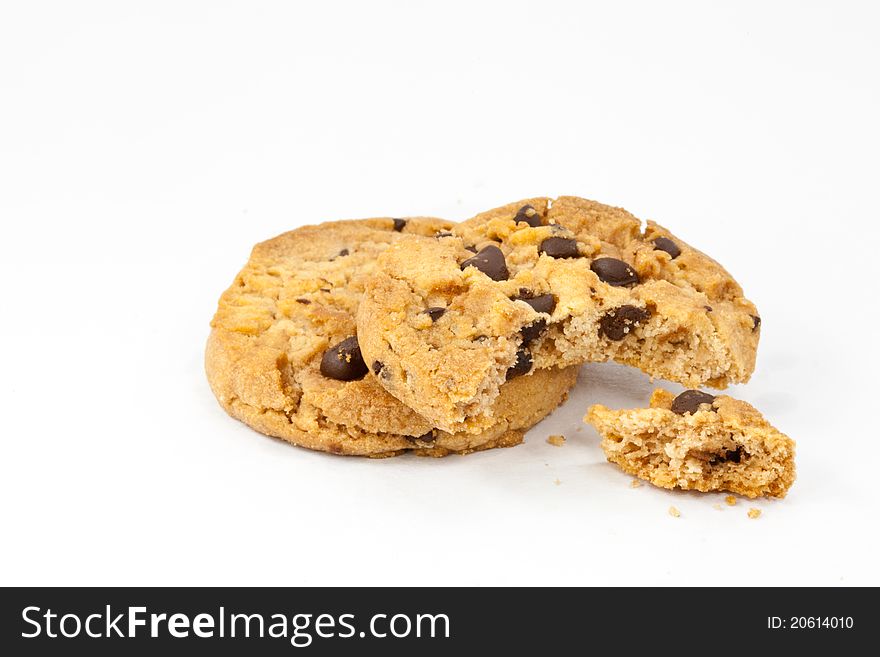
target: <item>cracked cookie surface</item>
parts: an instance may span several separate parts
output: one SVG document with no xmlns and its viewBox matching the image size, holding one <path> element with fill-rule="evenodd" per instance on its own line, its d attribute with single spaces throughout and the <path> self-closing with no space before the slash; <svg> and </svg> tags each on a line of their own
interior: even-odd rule
<svg viewBox="0 0 880 657">
<path fill-rule="evenodd" d="M 487 412 L 503 383 L 550 367 L 611 360 L 638 367 L 650 375 L 692 386 L 707 385 L 720 388 L 747 380 L 753 371 L 760 329 L 760 315 L 733 278 L 721 265 L 650 220 L 646 226 L 625 210 L 574 197 L 528 199 L 490 210 L 451 228 L 450 234 L 431 242 L 404 238 L 383 253 L 367 285 L 359 316 L 358 335 L 365 358 L 383 364 L 381 382 L 389 392 L 447 431 L 480 431 L 485 424 Z"/>
<path fill-rule="evenodd" d="M 703 491 L 730 491 L 752 498 L 760 496 L 784 497 L 795 479 L 795 442 L 768 423 L 756 409 L 747 403 L 727 396 L 713 396 L 697 391 L 687 391 L 676 397 L 666 390 L 656 389 L 652 395 L 649 408 L 613 410 L 601 405 L 592 405 L 584 419 L 595 427 L 602 437 L 601 445 L 609 461 L 616 464 L 625 472 L 664 488 Z"/>
<path fill-rule="evenodd" d="M 536 381 L 515 381 L 505 386 L 492 408 L 493 418 L 479 434 L 445 433 L 386 392 L 360 357 L 355 330 L 355 314 L 362 295 L 364 280 L 379 254 L 399 239 L 418 239 L 434 242 L 436 234 L 451 229 L 451 223 L 430 218 L 376 219 L 331 222 L 299 228 L 257 245 L 230 288 L 221 296 L 206 349 L 205 365 L 209 383 L 220 404 L 231 415 L 259 431 L 307 448 L 341 454 L 387 457 L 408 451 L 434 456 L 519 444 L 525 431 L 561 403 L 576 380 L 577 367 L 550 370 Z"/>
</svg>

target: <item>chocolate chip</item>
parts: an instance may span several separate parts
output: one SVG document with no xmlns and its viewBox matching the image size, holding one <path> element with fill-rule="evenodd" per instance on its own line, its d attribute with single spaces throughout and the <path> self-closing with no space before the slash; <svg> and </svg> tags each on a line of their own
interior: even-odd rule
<svg viewBox="0 0 880 657">
<path fill-rule="evenodd" d="M 528 349 L 522 348 L 517 351 L 515 364 L 509 368 L 506 374 L 506 379 L 508 380 L 528 373 L 531 369 L 533 362 L 532 356 Z"/>
<path fill-rule="evenodd" d="M 735 450 L 727 451 L 724 456 L 724 460 L 736 463 L 740 463 L 744 454 L 743 447 L 738 445 Z"/>
<path fill-rule="evenodd" d="M 578 250 L 577 242 L 575 239 L 558 237 L 550 237 L 543 240 L 538 250 L 540 254 L 545 254 L 553 258 L 576 258 L 581 256 Z"/>
<path fill-rule="evenodd" d="M 617 341 L 621 340 L 633 330 L 636 326 L 650 318 L 651 314 L 648 309 L 635 307 L 630 305 L 625 305 L 609 311 L 603 316 L 599 323 L 599 331 L 600 335 L 604 335 L 611 340 Z"/>
<path fill-rule="evenodd" d="M 712 395 L 696 390 L 686 390 L 676 397 L 671 404 L 671 410 L 678 415 L 691 414 L 697 411 L 701 404 L 712 404 L 716 398 Z"/>
<path fill-rule="evenodd" d="M 714 465 L 719 462 L 727 462 L 740 463 L 743 457 L 747 455 L 741 445 L 738 445 L 735 450 L 726 450 L 723 454 L 714 456 L 710 458 L 710 464 Z"/>
<path fill-rule="evenodd" d="M 707 312 L 707 313 L 711 313 L 713 310 L 712 306 L 706 305 L 704 307 Z"/>
<path fill-rule="evenodd" d="M 518 211 L 514 218 L 515 222 L 523 222 L 532 227 L 538 227 L 542 225 L 542 218 L 531 205 L 525 205 Z"/>
<path fill-rule="evenodd" d="M 324 353 L 320 366 L 320 371 L 323 376 L 342 381 L 349 381 L 361 378 L 367 374 L 368 369 L 362 358 L 361 351 L 356 337 L 352 336 L 333 346 Z"/>
<path fill-rule="evenodd" d="M 422 312 L 430 317 L 433 323 L 438 319 L 445 313 L 446 309 L 442 307 L 430 307 L 423 311 Z"/>
<path fill-rule="evenodd" d="M 372 370 L 374 374 L 378 376 L 383 369 L 385 365 L 381 362 L 377 360 L 375 360 L 372 365 Z"/>
<path fill-rule="evenodd" d="M 482 249 L 474 256 L 464 261 L 461 265 L 461 269 L 464 270 L 469 266 L 473 266 L 488 276 L 493 280 L 497 281 L 508 280 L 509 274 L 503 253 L 498 247 L 490 245 Z"/>
<path fill-rule="evenodd" d="M 762 321 L 760 317 L 756 315 L 752 315 L 751 317 L 753 321 L 753 331 L 757 331 L 761 325 L 761 321 Z"/>
<path fill-rule="evenodd" d="M 392 219 L 393 223 L 393 230 L 397 232 L 401 232 L 406 225 L 407 220 L 399 218 Z"/>
<path fill-rule="evenodd" d="M 633 268 L 625 262 L 615 258 L 605 257 L 594 260 L 591 264 L 590 268 L 602 281 L 617 287 L 625 287 L 634 285 L 639 283 L 640 279 Z"/>
<path fill-rule="evenodd" d="M 677 258 L 681 253 L 680 248 L 671 239 L 664 237 L 658 237 L 653 240 L 655 250 L 660 250 L 668 253 L 671 257 L 673 259 Z"/>
<path fill-rule="evenodd" d="M 304 305 L 308 305 L 311 304 L 311 301 L 307 299 L 303 298 L 298 298 L 297 297 L 296 302 Z"/>
<path fill-rule="evenodd" d="M 446 230 L 442 231 L 438 231 L 435 233 L 435 237 L 439 239 L 439 238 L 448 237 L 452 236 L 452 233 L 449 231 L 444 231 Z"/>
<path fill-rule="evenodd" d="M 472 252 L 473 253 L 477 253 L 477 249 L 476 246 L 470 245 L 468 246 L 466 246 L 465 249 Z"/>
<path fill-rule="evenodd" d="M 520 294 L 513 298 L 513 300 L 520 300 L 524 301 L 532 307 L 537 312 L 551 314 L 555 308 L 557 302 L 556 297 L 552 294 L 545 294 L 532 297 L 532 293 L 525 289 L 526 295 L 521 288 Z"/>
<path fill-rule="evenodd" d="M 436 439 L 435 429 L 432 429 L 420 436 L 412 437 L 413 440 L 418 443 L 426 443 L 433 444 Z"/>
<path fill-rule="evenodd" d="M 338 257 L 348 256 L 349 254 L 349 250 L 347 249 L 343 249 L 339 252 Z"/>
<path fill-rule="evenodd" d="M 522 339 L 522 343 L 525 347 L 542 335 L 547 328 L 547 324 L 546 320 L 542 318 L 535 321 L 521 330 Z"/>
</svg>

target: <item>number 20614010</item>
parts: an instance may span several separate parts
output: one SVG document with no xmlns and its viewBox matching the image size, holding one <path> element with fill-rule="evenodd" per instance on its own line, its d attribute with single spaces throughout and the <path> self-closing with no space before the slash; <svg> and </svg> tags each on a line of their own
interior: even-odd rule
<svg viewBox="0 0 880 657">
<path fill-rule="evenodd" d="M 853 618 L 848 616 L 832 617 L 826 617 L 794 616 L 787 618 L 773 616 L 767 617 L 767 627 L 770 629 L 852 629 L 854 624 Z"/>
</svg>

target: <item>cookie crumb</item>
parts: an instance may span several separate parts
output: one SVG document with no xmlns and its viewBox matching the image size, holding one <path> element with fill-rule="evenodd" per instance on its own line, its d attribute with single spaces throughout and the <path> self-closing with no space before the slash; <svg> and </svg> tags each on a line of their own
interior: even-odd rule
<svg viewBox="0 0 880 657">
<path fill-rule="evenodd" d="M 678 519 L 681 515 L 680 511 L 674 506 L 670 506 L 668 510 L 669 515 Z"/>
<path fill-rule="evenodd" d="M 725 497 L 725 501 L 728 506 L 735 506 L 737 503 L 737 499 L 734 495 L 729 495 Z"/>
<path fill-rule="evenodd" d="M 554 484 L 558 486 L 562 483 L 560 479 L 556 478 L 558 479 L 555 479 Z"/>
<path fill-rule="evenodd" d="M 717 503 L 715 504 L 713 504 L 713 509 L 720 511 L 724 510 L 723 509 L 721 505 Z"/>
<path fill-rule="evenodd" d="M 641 487 L 642 485 L 641 481 L 637 479 L 633 479 L 630 484 L 630 488 L 634 488 L 633 489 Z"/>
<path fill-rule="evenodd" d="M 750 508 L 747 514 L 750 519 L 756 519 L 760 517 L 762 513 L 763 512 L 759 509 L 755 508 Z"/>
<path fill-rule="evenodd" d="M 562 435 L 549 435 L 546 442 L 554 446 L 559 447 L 563 446 L 566 441 L 565 437 Z"/>
</svg>

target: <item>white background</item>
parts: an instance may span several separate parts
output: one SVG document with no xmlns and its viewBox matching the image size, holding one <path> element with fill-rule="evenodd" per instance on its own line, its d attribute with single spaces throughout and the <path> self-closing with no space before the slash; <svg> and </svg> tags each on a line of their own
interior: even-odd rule
<svg viewBox="0 0 880 657">
<path fill-rule="evenodd" d="M 880 452 L 876 397 L 880 115 L 876 2 L 607 3 L 507 2 L 4 3 L 0 12 L 0 327 L 0 401 L 2 412 L 0 584 L 407 584 L 879 584 L 877 464 Z M 570 402 L 513 449 L 439 460 L 410 457 L 378 461 L 322 455 L 262 437 L 224 415 L 204 381 L 202 351 L 217 298 L 243 264 L 253 243 L 302 224 L 347 217 L 429 214 L 458 219 L 524 196 L 585 195 L 657 220 L 728 266 L 756 303 L 764 319 L 757 371 L 749 384 L 732 389 L 798 442 L 798 480 L 786 499 L 712 508 L 724 497 L 629 488 L 630 478 L 604 462 L 594 431 L 579 421 L 589 404 L 644 405 L 652 386 L 642 374 L 611 365 L 588 365 Z M 562 449 L 544 442 L 550 432 L 570 438 Z M 745 516 L 751 506 L 764 510 L 758 521 Z"/>
</svg>

